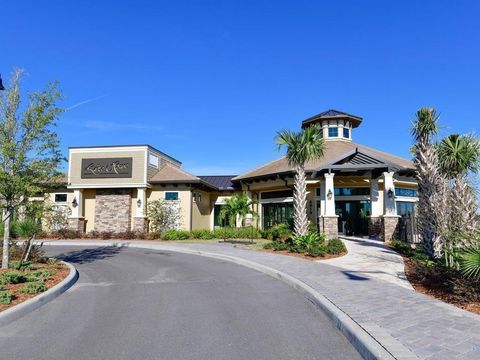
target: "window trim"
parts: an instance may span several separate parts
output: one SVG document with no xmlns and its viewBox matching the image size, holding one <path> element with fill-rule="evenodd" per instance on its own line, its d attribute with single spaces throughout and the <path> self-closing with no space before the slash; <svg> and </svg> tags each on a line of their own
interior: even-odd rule
<svg viewBox="0 0 480 360">
<path fill-rule="evenodd" d="M 338 132 L 338 126 L 334 127 L 329 127 L 328 130 L 328 137 L 331 138 L 337 138 L 339 137 Z M 333 130 L 331 131 L 335 130 L 336 131 L 336 135 L 331 135 L 330 131 Z"/>
</svg>

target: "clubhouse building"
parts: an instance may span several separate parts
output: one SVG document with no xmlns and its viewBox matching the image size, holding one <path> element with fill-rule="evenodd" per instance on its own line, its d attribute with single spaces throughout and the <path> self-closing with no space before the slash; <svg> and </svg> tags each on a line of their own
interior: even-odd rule
<svg viewBox="0 0 480 360">
<path fill-rule="evenodd" d="M 267 228 L 279 223 L 291 221 L 293 214 L 293 194 L 294 174 L 285 157 L 267 163 L 240 175 L 210 176 L 193 175 L 183 170 L 180 161 L 148 145 L 123 145 L 118 146 L 74 147 L 69 148 L 68 176 L 64 185 L 46 194 L 55 205 L 69 208 L 69 226 L 73 229 L 84 232 L 96 231 L 101 232 L 148 231 L 147 206 L 149 202 L 159 199 L 178 205 L 181 217 L 180 228 L 187 230 L 198 229 L 213 229 L 221 225 L 218 215 L 225 200 L 236 193 L 246 192 L 251 198 L 258 201 L 255 209 L 259 215 L 258 219 L 250 219 L 250 225 Z M 417 198 L 417 186 L 411 161 L 365 146 L 354 143 L 352 139 L 353 134 L 362 122 L 362 118 L 335 110 L 329 110 L 302 121 L 302 128 L 313 125 L 321 129 L 326 146 L 324 157 L 306 164 L 307 180 L 308 215 L 311 222 L 330 237 L 336 237 L 339 233 L 350 235 L 367 235 L 387 240 L 396 236 L 400 218 L 413 212 Z"/>
</svg>

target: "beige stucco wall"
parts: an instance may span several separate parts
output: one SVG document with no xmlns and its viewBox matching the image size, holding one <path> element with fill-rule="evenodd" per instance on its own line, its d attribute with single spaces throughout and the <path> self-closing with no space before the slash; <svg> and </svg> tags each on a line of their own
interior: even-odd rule
<svg viewBox="0 0 480 360">
<path fill-rule="evenodd" d="M 144 184 L 146 175 L 145 165 L 146 157 L 146 150 L 131 150 L 117 151 L 100 150 L 97 152 L 93 151 L 77 152 L 70 152 L 69 179 L 71 186 L 92 185 L 110 185 L 113 187 L 121 187 L 118 185 L 137 184 Z M 82 159 L 93 158 L 91 159 L 112 158 L 121 158 L 124 157 L 132 157 L 132 178 L 105 178 L 83 179 L 81 178 L 82 168 Z"/>
<path fill-rule="evenodd" d="M 95 208 L 95 199 L 96 193 L 95 189 L 84 189 L 83 192 L 83 215 L 86 222 L 86 231 L 87 233 L 94 230 Z"/>
<path fill-rule="evenodd" d="M 179 203 L 181 220 L 181 224 L 180 228 L 183 230 L 190 230 L 191 218 L 191 208 L 190 204 L 191 200 L 191 192 L 189 186 L 180 185 L 176 187 L 174 186 L 167 186 L 163 187 L 157 186 L 147 190 L 147 205 L 148 202 L 161 199 L 162 201 L 165 197 L 165 192 L 178 192 Z"/>
<path fill-rule="evenodd" d="M 71 190 L 62 189 L 62 190 L 53 191 L 45 193 L 44 196 L 44 201 L 45 201 L 52 205 L 56 205 L 68 207 L 68 208 L 67 212 L 71 212 L 72 207 L 73 195 L 73 191 Z M 55 194 L 67 194 L 67 202 L 65 203 L 55 203 Z M 42 225 L 43 229 L 47 231 L 50 231 L 47 226 L 45 222 L 43 222 Z M 41 202 L 41 197 L 39 199 Z"/>
<path fill-rule="evenodd" d="M 197 190 L 194 190 L 193 192 L 201 195 L 201 201 L 193 202 L 192 198 L 192 229 L 212 229 L 211 215 L 212 217 L 213 208 L 211 204 L 210 194 L 209 193 Z"/>
</svg>

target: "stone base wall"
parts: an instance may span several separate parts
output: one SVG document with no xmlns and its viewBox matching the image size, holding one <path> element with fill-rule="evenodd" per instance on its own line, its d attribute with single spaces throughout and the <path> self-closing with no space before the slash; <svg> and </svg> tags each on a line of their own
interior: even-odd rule
<svg viewBox="0 0 480 360">
<path fill-rule="evenodd" d="M 68 228 L 72 230 L 77 231 L 81 233 L 84 233 L 85 231 L 85 220 L 82 218 L 69 218 L 68 221 Z"/>
<path fill-rule="evenodd" d="M 323 216 L 319 217 L 319 231 L 326 234 L 327 239 L 329 240 L 338 237 L 338 216 Z"/>
<path fill-rule="evenodd" d="M 135 232 L 139 232 L 143 233 L 148 231 L 148 219 L 144 217 L 134 217 L 133 226 L 132 230 Z"/>
<path fill-rule="evenodd" d="M 369 217 L 368 220 L 368 233 L 369 237 L 376 239 L 380 239 L 382 236 L 383 227 L 382 226 L 382 218 L 380 217 Z"/>
<path fill-rule="evenodd" d="M 123 232 L 131 230 L 131 189 L 96 189 L 95 210 L 95 219 L 94 230 L 100 232 Z"/>
<path fill-rule="evenodd" d="M 386 216 L 382 217 L 382 238 L 384 242 L 388 243 L 395 239 L 398 239 L 399 233 L 399 217 L 397 216 Z"/>
</svg>

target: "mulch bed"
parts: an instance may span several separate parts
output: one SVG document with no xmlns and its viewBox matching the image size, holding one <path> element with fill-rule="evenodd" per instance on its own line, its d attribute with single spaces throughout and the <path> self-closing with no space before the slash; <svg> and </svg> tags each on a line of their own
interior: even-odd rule
<svg viewBox="0 0 480 360">
<path fill-rule="evenodd" d="M 459 274 L 453 271 L 448 271 L 437 266 L 434 268 L 427 268 L 422 264 L 402 255 L 405 265 L 405 273 L 407 278 L 414 288 L 417 291 L 470 312 L 472 312 L 480 315 L 480 281 L 466 280 Z"/>
<path fill-rule="evenodd" d="M 69 272 L 69 268 L 61 263 L 57 263 L 53 265 L 46 264 L 42 263 L 34 263 L 36 270 L 47 269 L 53 274 L 45 283 L 48 290 L 63 280 L 68 276 Z M 7 284 L 3 286 L 6 290 L 12 291 L 14 298 L 11 303 L 7 305 L 3 304 L 0 304 L 0 311 L 3 311 L 9 308 L 40 294 L 32 295 L 26 294 L 19 291 L 26 283 L 21 283 L 19 284 Z M 16 271 L 13 269 L 0 269 L 0 273 L 12 271 Z"/>
<path fill-rule="evenodd" d="M 305 254 L 291 252 L 287 250 L 283 250 L 263 249 L 258 249 L 258 251 L 285 255 L 294 257 L 299 258 L 305 260 L 312 261 L 325 260 L 339 257 L 343 256 L 347 254 L 347 252 L 346 252 L 339 254 L 333 255 L 329 254 L 325 254 L 324 256 L 313 257 Z"/>
</svg>

